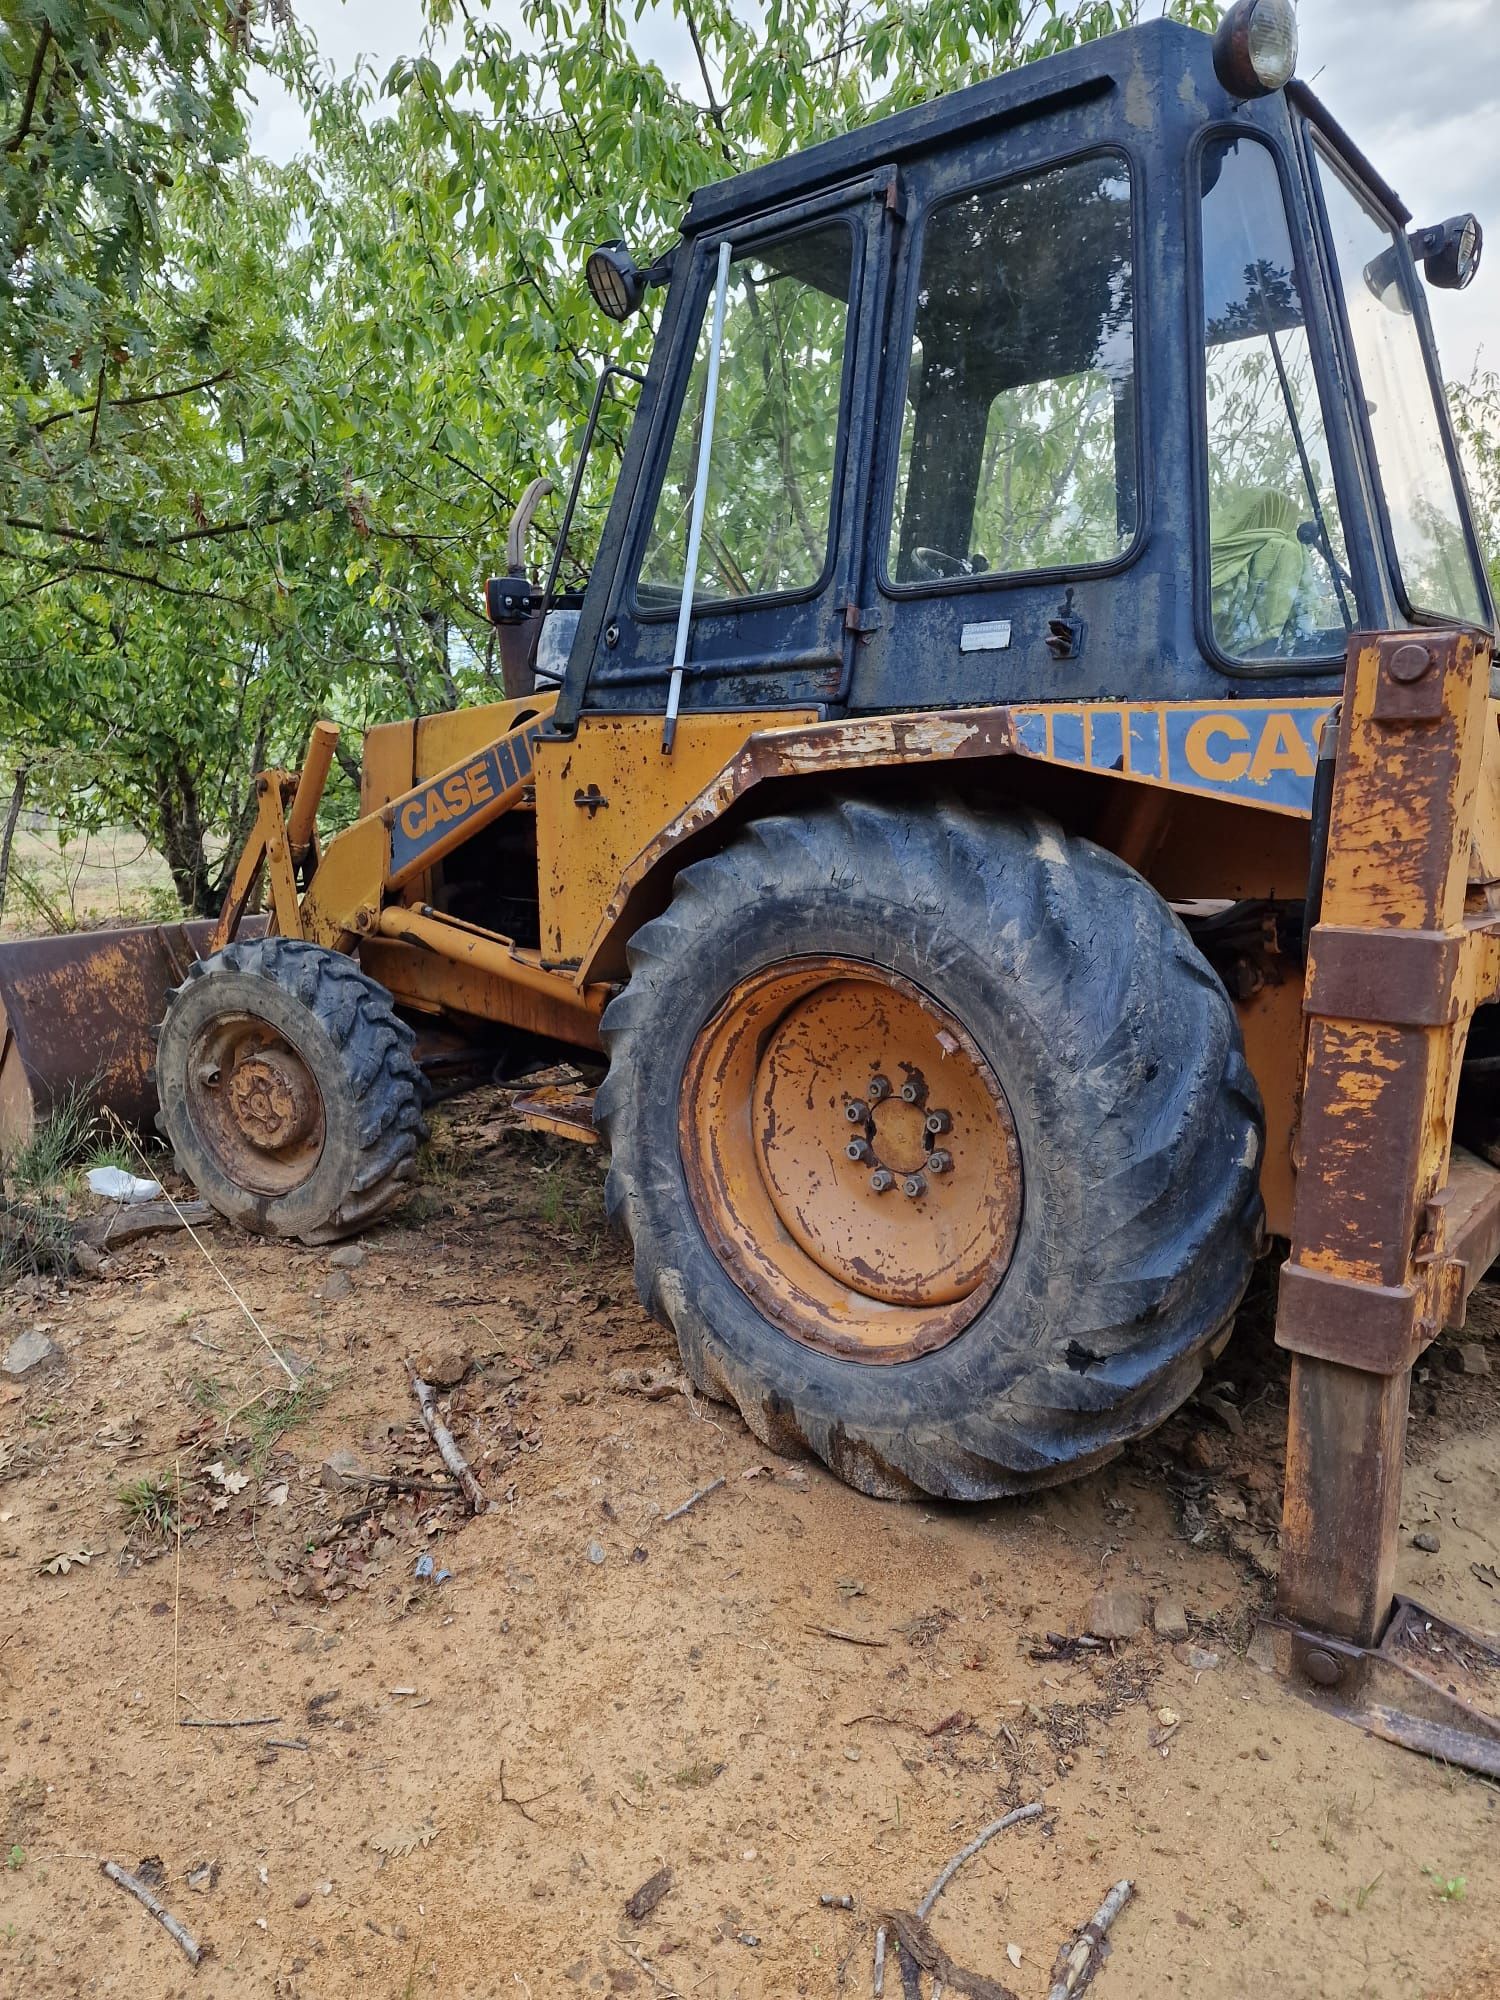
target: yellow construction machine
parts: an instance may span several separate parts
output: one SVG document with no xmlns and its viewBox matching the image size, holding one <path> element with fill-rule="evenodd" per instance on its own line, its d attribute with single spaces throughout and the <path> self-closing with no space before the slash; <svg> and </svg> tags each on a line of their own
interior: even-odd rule
<svg viewBox="0 0 1500 2000">
<path fill-rule="evenodd" d="M 525 561 L 533 488 L 488 599 L 506 663 L 506 701 L 376 728 L 364 738 L 362 817 L 321 847 L 315 825 L 334 732 L 319 724 L 300 774 L 264 774 L 255 829 L 213 932 L 129 933 L 60 968 L 40 945 L 0 966 L 9 1026 L 0 1097 L 14 1123 L 90 1065 L 118 1101 L 151 1109 L 201 1194 L 248 1229 L 319 1243 L 384 1214 L 414 1169 L 430 1046 L 573 1051 L 604 1081 L 524 1101 L 536 1123 L 609 1146 L 608 1205 L 632 1240 L 641 1297 L 674 1330 L 691 1377 L 777 1451 L 813 1453 L 866 1493 L 979 1499 L 1037 1488 L 1099 1464 L 1181 1404 L 1228 1337 L 1257 1257 L 1282 1243 L 1277 1339 L 1293 1356 L 1279 1606 L 1264 1643 L 1284 1673 L 1366 1726 L 1500 1773 L 1499 1655 L 1392 1595 L 1410 1371 L 1500 1248 L 1500 709 L 1490 695 L 1494 611 L 1439 376 L 1425 289 L 1466 284 L 1481 248 L 1473 216 L 1420 226 L 1312 93 L 1296 81 L 1291 0 L 1237 0 L 1215 39 L 1160 21 L 999 77 L 701 191 L 672 250 L 643 268 L 617 243 L 590 258 L 589 288 L 615 319 L 662 293 L 654 352 L 587 592 L 561 601 Z"/>
</svg>

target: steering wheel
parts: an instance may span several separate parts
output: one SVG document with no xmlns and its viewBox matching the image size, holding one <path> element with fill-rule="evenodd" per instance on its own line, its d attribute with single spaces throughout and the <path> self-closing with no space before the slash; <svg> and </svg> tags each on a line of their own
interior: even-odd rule
<svg viewBox="0 0 1500 2000">
<path fill-rule="evenodd" d="M 918 545 L 910 550 L 910 560 L 915 578 L 919 580 L 939 580 L 972 574 L 975 568 L 968 558 L 960 557 L 934 547 Z"/>
</svg>

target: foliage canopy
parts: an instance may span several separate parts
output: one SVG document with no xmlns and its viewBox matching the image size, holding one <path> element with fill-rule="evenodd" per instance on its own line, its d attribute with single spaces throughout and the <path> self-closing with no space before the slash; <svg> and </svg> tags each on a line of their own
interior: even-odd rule
<svg viewBox="0 0 1500 2000">
<path fill-rule="evenodd" d="M 328 75 L 285 0 L 14 0 L 0 23 L 0 746 L 30 772 L 31 797 L 78 827 L 128 823 L 165 854 L 184 905 L 214 907 L 262 763 L 294 763 L 315 714 L 345 723 L 343 812 L 362 726 L 489 693 L 496 670 L 477 596 L 521 489 L 536 472 L 566 477 L 602 360 L 643 361 L 650 315 L 619 331 L 597 317 L 580 276 L 593 243 L 623 237 L 644 257 L 669 245 L 695 186 L 1026 59 L 1132 23 L 1136 0 L 773 0 L 754 23 L 723 0 L 669 0 L 645 15 L 603 0 L 520 0 L 509 28 L 472 0 L 427 0 L 423 46 L 384 78 Z M 300 97 L 312 135 L 303 155 L 285 167 L 249 155 L 248 96 L 273 73 Z M 623 444 L 629 401 L 609 400 L 563 577 L 582 576 Z M 1213 0 L 1182 0 L 1172 10 L 1208 26 Z M 668 36 L 683 55 L 680 76 L 655 55 Z"/>
</svg>

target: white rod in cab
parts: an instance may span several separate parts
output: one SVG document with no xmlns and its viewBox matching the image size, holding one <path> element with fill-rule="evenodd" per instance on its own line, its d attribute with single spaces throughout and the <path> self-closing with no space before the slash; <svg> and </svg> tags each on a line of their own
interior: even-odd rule
<svg viewBox="0 0 1500 2000">
<path fill-rule="evenodd" d="M 731 245 L 727 239 L 719 247 L 701 436 L 690 520 L 684 584 L 679 611 L 661 748 L 664 754 L 670 754 L 674 745 L 700 552 L 716 412 Z"/>
</svg>

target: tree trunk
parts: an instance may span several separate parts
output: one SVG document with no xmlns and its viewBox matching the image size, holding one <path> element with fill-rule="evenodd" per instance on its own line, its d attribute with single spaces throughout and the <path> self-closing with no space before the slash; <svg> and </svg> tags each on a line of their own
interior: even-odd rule
<svg viewBox="0 0 1500 2000">
<path fill-rule="evenodd" d="M 158 797 L 161 825 L 161 847 L 180 903 L 188 914 L 198 916 L 214 915 L 216 904 L 211 871 L 205 846 L 205 831 L 191 774 L 179 768 L 161 786 Z"/>
<path fill-rule="evenodd" d="M 11 795 L 3 829 L 0 833 L 0 920 L 4 915 L 14 838 L 22 809 L 30 768 L 28 763 L 19 763 L 16 768 Z"/>
</svg>

